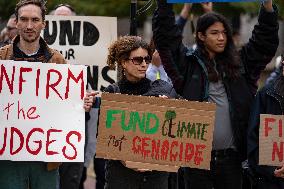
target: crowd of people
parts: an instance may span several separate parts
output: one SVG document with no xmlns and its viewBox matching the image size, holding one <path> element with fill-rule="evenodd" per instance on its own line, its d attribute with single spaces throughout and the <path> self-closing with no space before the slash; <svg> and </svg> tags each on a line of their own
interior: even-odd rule
<svg viewBox="0 0 284 189">
<path fill-rule="evenodd" d="M 284 167 L 258 166 L 259 156 L 259 134 L 260 114 L 284 115 L 284 86 L 283 57 L 280 63 L 277 73 L 264 88 L 258 91 L 257 82 L 261 73 L 276 54 L 279 42 L 278 7 L 273 4 L 273 0 L 261 1 L 258 22 L 254 27 L 250 40 L 239 49 L 234 42 L 233 32 L 229 22 L 224 16 L 213 11 L 213 3 L 201 3 L 205 13 L 198 18 L 195 30 L 195 40 L 196 44 L 192 47 L 186 47 L 183 43 L 182 38 L 183 29 L 193 4 L 185 4 L 178 18 L 176 20 L 172 4 L 168 4 L 166 0 L 157 0 L 157 5 L 152 22 L 153 37 L 150 45 L 139 36 L 122 36 L 112 43 L 109 49 L 106 63 L 110 69 L 122 69 L 120 80 L 110 85 L 103 92 L 133 95 L 157 96 L 164 98 L 184 99 L 194 101 L 216 103 L 216 111 L 211 156 L 210 171 L 187 167 L 180 168 L 177 173 L 128 168 L 128 161 L 108 160 L 94 158 L 95 169 L 97 184 L 95 189 L 229 189 L 284 189 Z M 40 35 L 45 26 L 46 7 L 44 1 L 38 0 L 20 0 L 15 8 L 15 12 L 9 19 L 6 26 L 1 34 L 0 60 L 8 60 L 65 64 L 67 63 L 59 52 L 49 47 Z M 60 163 L 31 162 L 0 160 L 0 188 L 7 189 L 83 189 L 86 176 L 86 168 L 82 162 Z M 89 112 L 92 106 L 100 106 L 100 99 L 95 92 L 88 92 L 84 99 L 84 108 L 86 112 L 86 122 L 90 117 Z M 51 11 L 51 15 L 72 16 L 76 15 L 74 8 L 67 4 L 60 4 Z M 248 162 L 248 166 L 250 175 L 244 174 L 243 162 Z M 244 184 L 244 180 L 249 177 L 249 183 Z"/>
</svg>

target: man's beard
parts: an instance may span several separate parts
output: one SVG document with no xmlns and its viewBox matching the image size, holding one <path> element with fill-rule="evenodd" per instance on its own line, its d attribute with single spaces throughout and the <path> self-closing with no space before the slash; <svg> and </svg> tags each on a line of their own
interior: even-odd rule
<svg viewBox="0 0 284 189">
<path fill-rule="evenodd" d="M 23 35 L 23 40 L 29 43 L 32 43 L 36 41 L 40 36 L 39 34 L 37 37 L 36 35 L 36 37 L 31 39 L 27 38 L 24 36 Z"/>
</svg>

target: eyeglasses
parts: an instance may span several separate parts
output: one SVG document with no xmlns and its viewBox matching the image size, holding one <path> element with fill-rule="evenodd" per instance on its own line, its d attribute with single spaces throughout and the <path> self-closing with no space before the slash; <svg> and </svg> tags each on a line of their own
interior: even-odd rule
<svg viewBox="0 0 284 189">
<path fill-rule="evenodd" d="M 134 57 L 127 59 L 130 60 L 131 60 L 134 65 L 141 65 L 143 62 L 144 60 L 146 64 L 150 64 L 151 62 L 151 57 L 149 56 L 145 56 L 147 57 Z"/>
</svg>

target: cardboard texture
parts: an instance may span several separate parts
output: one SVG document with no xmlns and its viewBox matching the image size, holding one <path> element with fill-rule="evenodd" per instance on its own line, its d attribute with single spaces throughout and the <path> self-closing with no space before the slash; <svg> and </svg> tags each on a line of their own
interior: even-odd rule
<svg viewBox="0 0 284 189">
<path fill-rule="evenodd" d="M 167 99 L 155 97 L 136 96 L 128 95 L 103 93 L 99 121 L 99 126 L 96 156 L 102 158 L 150 164 L 149 169 L 170 171 L 177 170 L 169 167 L 176 166 L 189 167 L 203 169 L 210 169 L 210 164 L 215 113 L 215 104 L 208 103 L 192 102 L 184 100 Z M 152 164 L 157 164 L 161 166 L 150 165 Z M 132 163 L 131 167 L 136 167 Z"/>
<path fill-rule="evenodd" d="M 261 114 L 260 116 L 259 137 L 259 165 L 281 166 L 283 166 L 283 157 L 284 139 L 283 135 L 284 133 L 284 128 L 283 124 L 284 122 L 284 116 L 282 115 L 277 115 Z"/>
</svg>

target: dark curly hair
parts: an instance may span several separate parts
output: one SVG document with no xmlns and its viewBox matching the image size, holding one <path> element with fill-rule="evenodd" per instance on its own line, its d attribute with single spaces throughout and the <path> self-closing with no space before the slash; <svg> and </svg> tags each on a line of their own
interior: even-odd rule
<svg viewBox="0 0 284 189">
<path fill-rule="evenodd" d="M 16 21 L 17 19 L 18 21 L 18 12 L 21 7 L 31 4 L 38 6 L 41 10 L 42 20 L 45 21 L 46 9 L 47 11 L 46 6 L 46 2 L 43 0 L 20 0 L 17 4 L 15 8 Z"/>
<path fill-rule="evenodd" d="M 240 62 L 240 58 L 236 48 L 234 44 L 232 34 L 232 30 L 229 24 L 229 23 L 225 17 L 218 13 L 212 12 L 210 12 L 203 15 L 198 19 L 196 29 L 196 41 L 197 45 L 201 50 L 204 56 L 208 58 L 209 60 L 209 56 L 208 53 L 205 49 L 204 42 L 198 38 L 198 32 L 200 32 L 204 35 L 206 34 L 206 30 L 212 25 L 217 22 L 221 22 L 223 25 L 226 31 L 227 39 L 227 43 L 225 48 L 223 52 L 216 55 L 215 60 L 217 65 L 217 69 L 222 69 L 217 71 L 221 71 L 225 72 L 228 77 L 233 78 L 237 78 L 239 75 Z M 210 81 L 214 81 L 218 80 L 219 75 L 215 72 L 214 73 L 214 69 L 212 65 L 207 64 L 206 66 L 208 70 L 209 75 L 209 79 Z"/>
<path fill-rule="evenodd" d="M 137 49 L 141 47 L 142 48 L 148 51 L 149 56 L 152 56 L 152 51 L 149 46 L 141 37 L 137 36 L 121 36 L 117 41 L 113 42 L 109 48 L 108 47 L 109 53 L 107 59 L 107 63 L 110 68 L 111 69 L 115 70 L 117 63 L 117 66 L 121 66 L 122 62 L 128 59 L 132 51 Z"/>
</svg>

